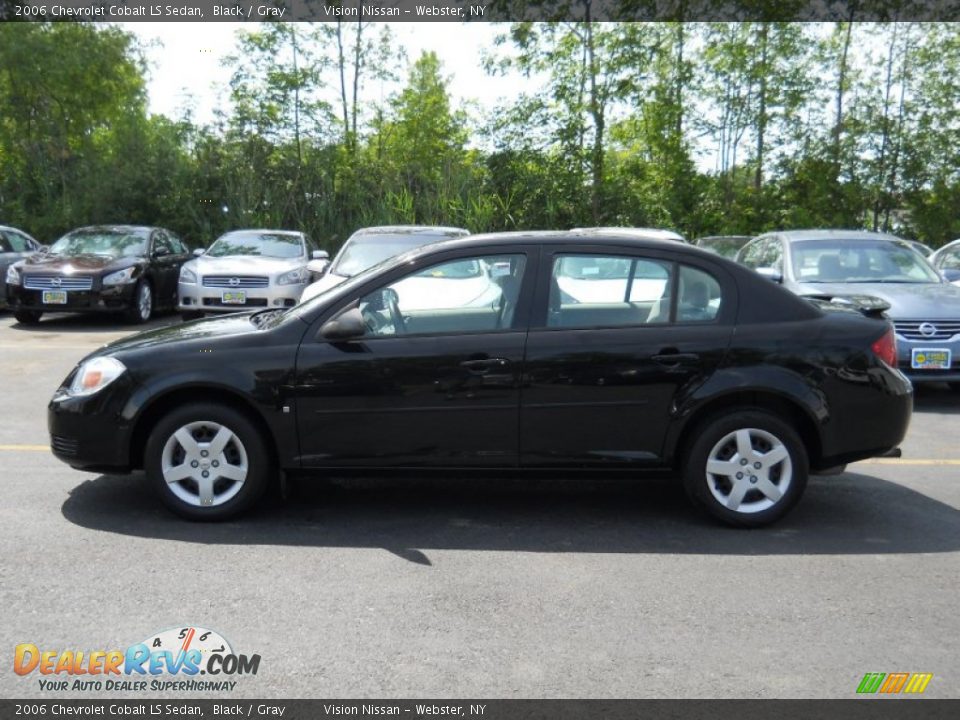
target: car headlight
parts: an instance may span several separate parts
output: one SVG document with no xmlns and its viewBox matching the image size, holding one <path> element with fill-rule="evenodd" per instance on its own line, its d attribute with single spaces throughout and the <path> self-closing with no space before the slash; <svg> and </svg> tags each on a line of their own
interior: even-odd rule
<svg viewBox="0 0 960 720">
<path fill-rule="evenodd" d="M 134 282 L 134 275 L 136 271 L 136 265 L 122 270 L 111 273 L 107 275 L 102 279 L 102 284 L 105 286 L 129 284 Z"/>
<path fill-rule="evenodd" d="M 302 284 L 307 282 L 309 278 L 309 272 L 305 267 L 301 267 L 280 275 L 277 279 L 277 285 L 285 285 Z"/>
<path fill-rule="evenodd" d="M 82 362 L 68 389 L 68 394 L 72 396 L 85 396 L 93 394 L 101 390 L 119 377 L 127 369 L 120 361 L 112 357 L 101 356 Z"/>
<path fill-rule="evenodd" d="M 12 285 L 19 286 L 21 282 L 20 279 L 20 274 L 18 269 L 13 265 L 7 266 L 6 277 L 6 283 Z"/>
<path fill-rule="evenodd" d="M 191 284 L 197 284 L 197 274 L 185 266 L 182 266 L 180 270 L 179 281 L 180 283 Z"/>
</svg>

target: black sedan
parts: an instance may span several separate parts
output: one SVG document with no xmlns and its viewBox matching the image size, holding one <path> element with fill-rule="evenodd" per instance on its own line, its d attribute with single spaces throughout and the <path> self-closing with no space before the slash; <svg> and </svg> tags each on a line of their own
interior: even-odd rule
<svg viewBox="0 0 960 720">
<path fill-rule="evenodd" d="M 44 312 L 122 312 L 130 322 L 146 322 L 158 307 L 176 307 L 177 285 L 181 265 L 191 257 L 188 250 L 178 236 L 165 228 L 112 225 L 86 227 L 74 230 L 57 240 L 46 253 L 36 255 L 12 267 L 6 278 L 8 300 L 19 323 L 36 324 Z"/>
<path fill-rule="evenodd" d="M 618 471 L 630 479 L 663 472 L 679 474 L 690 498 L 722 521 L 745 526 L 763 525 L 782 517 L 800 498 L 810 473 L 895 450 L 906 432 L 912 409 L 912 386 L 897 369 L 894 331 L 887 320 L 800 298 L 731 261 L 676 242 L 549 232 L 471 236 L 423 247 L 355 276 L 296 308 L 245 313 L 150 331 L 104 347 L 78 364 L 48 405 L 54 454 L 75 468 L 108 473 L 143 468 L 165 504 L 188 519 L 223 519 L 251 507 L 280 473 L 322 474 L 363 468 L 501 471 Z"/>
</svg>

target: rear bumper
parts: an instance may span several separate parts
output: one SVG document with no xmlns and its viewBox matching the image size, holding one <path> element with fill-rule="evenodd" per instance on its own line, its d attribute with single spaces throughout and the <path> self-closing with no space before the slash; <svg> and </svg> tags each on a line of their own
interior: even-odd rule
<svg viewBox="0 0 960 720">
<path fill-rule="evenodd" d="M 124 285 L 112 286 L 86 291 L 68 291 L 66 304 L 52 304 L 43 302 L 43 291 L 26 289 L 21 286 L 7 285 L 7 298 L 10 308 L 14 310 L 25 310 L 45 312 L 118 312 L 133 307 L 136 283 Z"/>
</svg>

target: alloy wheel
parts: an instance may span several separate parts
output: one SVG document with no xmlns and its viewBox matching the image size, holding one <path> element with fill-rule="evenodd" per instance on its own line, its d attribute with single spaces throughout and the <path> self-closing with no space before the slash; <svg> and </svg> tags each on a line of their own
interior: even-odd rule
<svg viewBox="0 0 960 720">
<path fill-rule="evenodd" d="M 246 449 L 236 434 L 226 426 L 212 421 L 197 421 L 182 426 L 167 439 L 161 454 L 161 473 L 171 492 L 182 501 L 195 507 L 210 507 L 224 504 L 237 495 L 248 477 L 249 465 Z"/>
<path fill-rule="evenodd" d="M 741 428 L 727 434 L 714 445 L 707 457 L 705 477 L 709 491 L 718 502 L 730 511 L 747 514 L 763 512 L 776 505 L 787 492 L 793 478 L 793 464 L 787 446 L 772 433 L 756 428 Z"/>
</svg>

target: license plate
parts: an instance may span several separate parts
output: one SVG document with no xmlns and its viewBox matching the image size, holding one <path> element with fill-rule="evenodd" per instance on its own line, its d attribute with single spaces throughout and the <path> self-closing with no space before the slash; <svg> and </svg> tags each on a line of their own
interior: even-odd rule
<svg viewBox="0 0 960 720">
<path fill-rule="evenodd" d="M 67 304 L 67 292 L 63 290 L 51 290 L 49 291 L 43 291 L 42 296 L 42 304 Z"/>
<path fill-rule="evenodd" d="M 936 370 L 941 370 L 950 369 L 951 365 L 951 349 L 924 348 L 912 349 L 911 360 L 911 369 Z"/>
<path fill-rule="evenodd" d="M 246 300 L 246 295 L 245 291 L 230 291 L 222 293 L 222 304 L 245 304 Z"/>
</svg>

